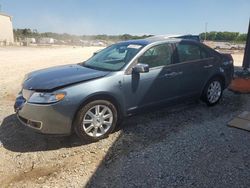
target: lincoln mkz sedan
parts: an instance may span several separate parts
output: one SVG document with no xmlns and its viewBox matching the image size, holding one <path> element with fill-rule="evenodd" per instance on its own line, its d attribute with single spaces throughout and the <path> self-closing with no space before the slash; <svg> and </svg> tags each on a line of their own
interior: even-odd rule
<svg viewBox="0 0 250 188">
<path fill-rule="evenodd" d="M 38 132 L 46 134 L 56 134 L 69 135 L 75 131 L 80 138 L 91 141 L 96 141 L 108 136 L 114 129 L 117 124 L 124 118 L 147 107 L 158 106 L 163 104 L 166 106 L 179 103 L 191 99 L 200 99 L 210 106 L 217 104 L 220 100 L 224 89 L 228 86 L 232 79 L 233 75 L 233 60 L 231 55 L 221 54 L 199 42 L 193 40 L 179 39 L 175 38 L 170 39 L 153 37 L 145 39 L 126 41 L 114 44 L 96 53 L 89 59 L 83 63 L 61 66 L 35 71 L 26 75 L 22 84 L 22 89 L 17 98 L 14 107 L 18 118 L 22 123 Z"/>
</svg>

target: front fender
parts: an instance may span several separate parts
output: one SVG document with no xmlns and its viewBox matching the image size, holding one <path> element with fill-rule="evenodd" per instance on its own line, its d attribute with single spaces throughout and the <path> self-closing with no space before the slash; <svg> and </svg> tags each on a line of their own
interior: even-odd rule
<svg viewBox="0 0 250 188">
<path fill-rule="evenodd" d="M 76 115 L 79 110 L 83 105 L 92 100 L 96 100 L 100 99 L 105 100 L 113 100 L 110 102 L 114 102 L 122 116 L 125 115 L 126 110 L 125 109 L 124 94 L 121 87 L 119 83 L 122 77 L 118 76 L 106 77 L 86 82 L 85 82 L 70 86 L 61 90 L 64 91 L 67 93 L 67 100 L 68 100 L 70 105 L 69 105 L 67 110 L 70 117 L 72 121 L 73 122 Z"/>
</svg>

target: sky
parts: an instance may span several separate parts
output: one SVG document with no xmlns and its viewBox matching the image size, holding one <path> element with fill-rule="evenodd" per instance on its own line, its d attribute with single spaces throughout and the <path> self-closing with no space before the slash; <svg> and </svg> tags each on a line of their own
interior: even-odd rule
<svg viewBox="0 0 250 188">
<path fill-rule="evenodd" d="M 40 32 L 48 32 L 67 33 L 81 35 L 89 35 L 100 34 L 117 35 L 126 33 L 135 35 L 154 34 L 152 35 L 169 34 L 198 34 L 205 31 L 205 26 L 207 22 L 207 31 L 231 31 L 235 32 L 246 33 L 250 16 L 250 0 L 0 0 L 1 11 L 13 16 L 13 28 L 27 28 L 36 29 Z"/>
</svg>

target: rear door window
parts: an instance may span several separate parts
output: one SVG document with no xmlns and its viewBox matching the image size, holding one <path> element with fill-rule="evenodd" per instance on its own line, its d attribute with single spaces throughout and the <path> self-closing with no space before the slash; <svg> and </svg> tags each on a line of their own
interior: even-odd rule
<svg viewBox="0 0 250 188">
<path fill-rule="evenodd" d="M 179 61 L 177 62 L 182 62 L 193 61 L 197 60 L 204 59 L 211 57 L 209 53 L 203 49 L 198 45 L 194 44 L 188 44 L 179 43 L 176 47 L 178 53 Z"/>
<path fill-rule="evenodd" d="M 188 61 L 199 60 L 200 58 L 200 50 L 199 46 L 194 45 L 190 44 L 177 44 L 177 49 L 179 60 L 179 62 L 184 62 Z"/>
<path fill-rule="evenodd" d="M 200 51 L 201 59 L 204 59 L 214 57 L 212 56 L 211 56 L 209 52 L 207 52 L 204 48 L 200 48 Z"/>
</svg>

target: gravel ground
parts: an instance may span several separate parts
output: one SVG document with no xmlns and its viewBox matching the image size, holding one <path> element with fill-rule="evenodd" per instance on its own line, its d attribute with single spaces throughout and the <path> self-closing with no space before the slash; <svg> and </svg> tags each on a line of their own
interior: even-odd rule
<svg viewBox="0 0 250 188">
<path fill-rule="evenodd" d="M 3 187 L 11 186 L 16 187 L 82 187 L 86 186 L 91 187 L 250 187 L 250 164 L 249 160 L 250 152 L 250 141 L 249 132 L 227 127 L 227 122 L 243 111 L 250 109 L 250 95 L 237 95 L 227 91 L 223 99 L 219 105 L 211 108 L 202 103 L 194 104 L 188 104 L 172 109 L 163 109 L 131 117 L 124 122 L 120 128 L 108 138 L 96 143 L 81 143 L 75 135 L 67 138 L 45 136 L 36 134 L 19 124 L 13 114 L 4 120 L 0 129 L 0 139 L 2 143 L 1 151 L 0 176 Z"/>
<path fill-rule="evenodd" d="M 141 115 L 128 120 L 122 134 L 119 139 L 110 149 L 103 162 L 89 182 L 90 187 L 250 187 L 250 137 L 249 132 L 237 129 L 226 127 L 227 122 L 244 110 L 250 110 L 250 95 L 236 95 L 230 92 L 226 91 L 222 102 L 217 107 L 209 108 L 205 104 L 187 105 L 182 108 L 177 108 L 175 113 L 165 109 L 153 113 Z"/>
<path fill-rule="evenodd" d="M 250 111 L 250 95 L 239 95 L 225 90 L 223 99 L 219 105 L 209 108 L 204 103 L 188 103 L 174 108 L 154 110 L 129 118 L 112 134 L 108 138 L 95 143 L 83 143 L 74 135 L 67 137 L 54 137 L 37 134 L 20 124 L 13 113 L 13 96 L 18 88 L 17 78 L 22 76 L 11 73 L 11 64 L 18 70 L 25 70 L 23 74 L 34 66 L 33 61 L 41 63 L 45 60 L 45 64 L 39 64 L 39 68 L 53 63 L 60 64 L 60 59 L 64 59 L 64 63 L 73 63 L 80 58 L 85 49 L 52 49 L 48 50 L 28 49 L 23 55 L 29 57 L 29 53 L 33 53 L 33 58 L 27 60 L 27 67 L 17 66 L 20 61 L 16 58 L 17 64 L 9 59 L 9 69 L 6 65 L 0 66 L 5 68 L 0 77 L 5 82 L 0 82 L 0 119 L 0 177 L 1 187 L 113 187 L 250 187 L 250 134 L 246 131 L 228 127 L 227 122 L 237 115 L 246 110 Z M 9 55 L 0 50 L 0 59 Z M 36 61 L 36 53 L 41 54 Z M 18 53 L 14 50 L 9 54 Z M 44 53 L 48 55 L 43 59 Z M 23 53 L 22 48 L 19 58 Z M 88 48 L 88 54 L 92 53 Z"/>
</svg>

